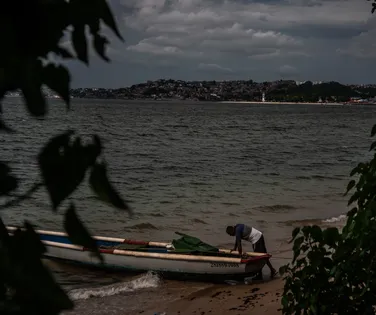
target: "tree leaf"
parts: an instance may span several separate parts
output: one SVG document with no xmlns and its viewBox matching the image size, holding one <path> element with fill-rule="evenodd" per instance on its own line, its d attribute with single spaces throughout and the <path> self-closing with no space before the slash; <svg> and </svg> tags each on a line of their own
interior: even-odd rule
<svg viewBox="0 0 376 315">
<path fill-rule="evenodd" d="M 332 259 L 328 257 L 324 257 L 322 262 L 323 266 L 328 269 L 332 267 L 333 263 Z"/>
<path fill-rule="evenodd" d="M 69 96 L 70 88 L 70 76 L 69 72 L 66 67 L 62 66 L 63 65 L 56 66 L 52 64 L 49 64 L 43 68 L 42 72 L 43 78 L 43 82 L 50 88 L 61 96 L 63 100 L 67 103 L 67 108 L 70 109 L 70 94 Z"/>
<path fill-rule="evenodd" d="M 331 275 L 329 276 L 334 276 L 337 271 L 337 265 L 336 265 L 331 268 L 333 269 L 331 269 L 329 274 Z"/>
<path fill-rule="evenodd" d="M 93 144 L 89 144 L 85 146 L 85 154 L 88 160 L 88 164 L 90 165 L 94 165 L 98 156 L 101 154 L 102 150 L 101 140 L 100 139 L 98 135 L 93 135 Z"/>
<path fill-rule="evenodd" d="M 75 208 L 73 204 L 68 208 L 65 214 L 64 223 L 64 228 L 68 235 L 70 240 L 73 244 L 80 245 L 93 251 L 96 255 L 101 261 L 103 264 L 103 258 L 100 253 L 98 249 L 96 241 L 93 239 L 87 229 L 78 217 Z"/>
<path fill-rule="evenodd" d="M 348 206 L 351 205 L 351 204 L 359 199 L 359 193 L 357 190 L 350 198 L 348 202 Z"/>
<path fill-rule="evenodd" d="M 356 182 L 355 180 L 352 180 L 348 183 L 345 194 L 343 195 L 347 195 L 350 190 L 355 186 Z"/>
<path fill-rule="evenodd" d="M 314 224 L 311 228 L 310 235 L 311 233 L 311 238 L 312 238 L 314 242 L 321 242 L 323 238 L 323 234 L 321 228 L 319 226 L 315 225 Z"/>
<path fill-rule="evenodd" d="M 296 229 L 295 227 L 292 233 L 292 238 L 295 239 L 295 237 L 299 234 L 300 230 L 300 227 L 296 227 Z"/>
<path fill-rule="evenodd" d="M 93 40 L 93 42 L 95 49 L 97 52 L 101 57 L 103 59 L 108 62 L 111 60 L 105 55 L 105 48 L 106 46 L 109 42 L 106 38 L 98 34 L 95 34 Z"/>
<path fill-rule="evenodd" d="M 288 268 L 288 265 L 284 265 L 279 268 L 279 273 L 280 275 L 284 275 Z"/>
<path fill-rule="evenodd" d="M 317 314 L 317 309 L 316 304 L 311 304 L 310 307 L 311 312 L 312 310 L 312 314 Z"/>
<path fill-rule="evenodd" d="M 114 16 L 111 11 L 111 10 L 106 0 L 99 0 L 99 1 L 101 4 L 100 9 L 102 21 L 116 34 L 119 39 L 124 40 L 120 33 L 114 18 Z"/>
<path fill-rule="evenodd" d="M 283 295 L 283 296 L 281 300 L 282 305 L 285 309 L 286 308 L 288 307 L 288 301 L 287 296 Z"/>
<path fill-rule="evenodd" d="M 374 125 L 373 126 L 371 132 L 371 137 L 374 137 L 376 133 L 376 124 Z"/>
<path fill-rule="evenodd" d="M 302 236 L 297 238 L 296 238 L 294 242 L 293 249 L 294 254 L 293 257 L 293 262 L 295 262 L 296 258 L 300 255 L 301 251 L 301 245 L 303 244 L 304 240 L 304 236 Z"/>
<path fill-rule="evenodd" d="M 334 227 L 330 227 L 332 228 L 328 228 L 323 231 L 323 238 L 326 243 L 326 244 L 333 247 L 338 240 L 340 239 L 340 235 L 338 229 Z"/>
<path fill-rule="evenodd" d="M 373 151 L 371 150 L 375 149 L 376 145 L 376 141 L 372 143 L 370 147 L 369 151 Z"/>
<path fill-rule="evenodd" d="M 14 176 L 10 174 L 11 170 L 9 166 L 6 164 L 2 162 L 0 162 L 0 196 L 9 194 L 11 192 L 17 189 L 18 187 L 18 181 Z"/>
<path fill-rule="evenodd" d="M 74 24 L 74 29 L 71 34 L 72 43 L 77 55 L 77 58 L 83 62 L 87 65 L 89 64 L 88 59 L 88 55 L 87 40 L 85 32 L 85 25 L 83 24 Z"/>
<path fill-rule="evenodd" d="M 349 211 L 347 212 L 347 216 L 350 217 L 354 216 L 356 214 L 358 210 L 355 206 L 354 208 L 353 208 Z"/>
<path fill-rule="evenodd" d="M 44 244 L 41 242 L 40 237 L 35 231 L 33 226 L 27 221 L 25 221 L 25 232 L 24 234 L 25 236 L 28 240 L 28 242 L 33 243 L 33 246 L 32 246 L 35 253 L 37 253 L 37 254 L 39 258 L 42 254 L 46 253 L 47 250 Z"/>
<path fill-rule="evenodd" d="M 100 148 L 95 149 L 91 148 L 90 150 L 82 145 L 79 138 L 72 144 L 70 144 L 70 136 L 74 133 L 70 130 L 65 133 L 57 136 L 51 139 L 39 154 L 38 160 L 43 179 L 50 196 L 54 210 L 56 210 L 60 203 L 72 193 L 84 179 L 87 169 L 92 166 L 100 151 Z"/>
<path fill-rule="evenodd" d="M 41 72 L 42 66 L 40 61 L 30 61 L 26 62 L 23 68 L 20 87 L 28 109 L 33 116 L 40 117 L 46 115 L 47 109 L 46 102 L 41 90 L 42 85 Z"/>
<path fill-rule="evenodd" d="M 18 302 L 20 306 L 30 308 L 24 313 L 33 314 L 54 314 L 64 310 L 73 309 L 73 304 L 65 293 L 56 282 L 41 260 L 40 241 L 35 237 L 35 232 L 31 225 L 25 224 L 25 231 L 17 230 L 12 237 L 11 245 L 8 249 L 6 260 L 2 260 L 5 264 L 2 265 L 2 269 L 5 273 L 6 279 L 12 288 L 17 288 L 18 293 L 20 293 Z"/>
<path fill-rule="evenodd" d="M 56 136 L 49 141 L 39 154 L 38 159 L 39 165 L 43 179 L 50 196 L 54 211 L 58 207 L 61 202 L 76 188 L 76 184 L 70 182 L 71 173 L 72 171 L 68 169 L 70 160 L 65 161 L 64 156 L 69 145 L 70 137 L 73 133 L 73 131 L 68 131 L 66 133 Z"/>
<path fill-rule="evenodd" d="M 304 237 L 302 236 L 300 237 L 296 239 L 295 238 L 294 244 L 294 248 L 300 248 L 301 245 L 304 241 Z"/>
<path fill-rule="evenodd" d="M 0 219 L 0 243 L 4 245 L 3 246 L 9 243 L 10 236 L 9 235 L 8 231 L 1 218 Z"/>
<path fill-rule="evenodd" d="M 309 237 L 311 232 L 312 226 L 308 225 L 306 226 L 305 226 L 301 229 L 303 233 L 304 237 L 308 238 Z"/>
<path fill-rule="evenodd" d="M 55 51 L 56 54 L 65 59 L 71 59 L 75 57 L 66 49 L 62 47 L 57 47 Z"/>
<path fill-rule="evenodd" d="M 131 210 L 115 189 L 108 180 L 106 164 L 102 163 L 100 164 L 96 163 L 92 168 L 89 181 L 90 181 L 90 185 L 92 189 L 99 198 L 100 199 L 108 203 L 117 208 L 122 210 L 126 210 L 131 213 Z"/>
<path fill-rule="evenodd" d="M 294 229 L 292 233 L 292 237 L 291 240 L 288 241 L 289 244 L 293 242 L 296 237 L 299 233 L 300 232 L 300 228 L 298 227 L 294 228 Z"/>
<path fill-rule="evenodd" d="M 4 98 L 7 93 L 13 91 L 20 89 L 21 85 L 21 80 L 22 82 L 21 75 L 25 68 L 21 62 L 17 59 L 9 60 L 5 61 L 1 56 L 4 56 L 1 54 L 8 51 L 5 47 L 0 54 L 0 60 L 2 60 L 0 68 L 0 113 L 3 113 L 3 110 L 1 102 Z M 12 32 L 8 30 L 7 35 L 11 34 Z M 3 37 L 3 42 L 5 42 L 4 39 Z"/>
<path fill-rule="evenodd" d="M 351 172 L 350 173 L 350 177 L 354 176 L 354 175 L 359 173 L 360 171 L 359 166 L 358 166 L 354 168 L 353 168 Z"/>
<path fill-rule="evenodd" d="M 310 265 L 315 268 L 321 263 L 324 256 L 323 252 L 316 249 L 315 249 L 308 252 L 307 257 L 310 261 Z"/>
</svg>

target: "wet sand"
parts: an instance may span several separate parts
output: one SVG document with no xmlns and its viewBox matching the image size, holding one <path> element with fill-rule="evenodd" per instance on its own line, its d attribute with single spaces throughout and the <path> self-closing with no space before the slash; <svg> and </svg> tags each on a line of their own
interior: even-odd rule
<svg viewBox="0 0 376 315">
<path fill-rule="evenodd" d="M 75 309 L 70 312 L 65 312 L 66 315 L 98 315 L 102 314 L 111 315 L 141 314 L 146 315 L 180 315 L 197 314 L 201 315 L 222 314 L 238 315 L 245 314 L 282 314 L 281 307 L 281 301 L 284 285 L 282 277 L 278 274 L 275 279 L 270 279 L 270 270 L 266 265 L 263 270 L 264 279 L 245 284 L 245 283 L 214 284 L 199 282 L 171 281 L 160 279 L 158 286 L 133 292 L 124 292 L 103 298 L 99 297 L 76 301 Z M 280 248 L 272 253 L 272 265 L 278 270 L 281 265 L 291 262 L 292 256 L 291 245 L 285 240 Z M 344 224 L 334 223 L 323 224 L 323 227 L 334 226 L 340 227 Z"/>
<path fill-rule="evenodd" d="M 93 298 L 89 300 L 76 302 L 75 309 L 69 312 L 65 312 L 66 315 L 80 314 L 101 315 L 99 314 L 114 315 L 142 314 L 146 315 L 163 314 L 170 315 L 207 314 L 245 314 L 252 311 L 256 314 L 281 314 L 281 304 L 280 300 L 283 292 L 283 282 L 282 278 L 278 277 L 272 280 L 265 280 L 261 282 L 249 284 L 231 285 L 212 285 L 208 287 L 203 286 L 186 284 L 179 288 L 175 288 L 146 290 L 139 294 L 129 293 L 125 293 L 103 299 L 99 298 Z M 155 296 L 158 291 L 158 297 Z"/>
<path fill-rule="evenodd" d="M 263 270 L 264 279 L 245 284 L 241 282 L 234 284 L 213 284 L 202 282 L 170 281 L 161 279 L 157 287 L 143 289 L 132 292 L 119 292 L 119 294 L 111 295 L 104 298 L 99 296 L 75 302 L 75 309 L 69 312 L 65 312 L 66 315 L 98 315 L 102 314 L 111 315 L 142 314 L 146 315 L 163 314 L 169 315 L 174 314 L 178 315 L 189 314 L 243 314 L 252 311 L 256 314 L 280 314 L 281 304 L 280 300 L 283 289 L 283 281 L 280 275 L 270 280 L 270 270 L 266 265 Z M 292 256 L 291 245 L 285 242 L 283 246 L 273 253 L 271 262 L 278 271 L 280 266 L 289 262 Z M 111 290 L 116 290 L 114 286 Z"/>
<path fill-rule="evenodd" d="M 192 293 L 176 301 L 170 303 L 166 306 L 160 305 L 161 314 L 165 311 L 166 315 L 175 314 L 183 315 L 187 314 L 243 314 L 252 311 L 256 314 L 281 314 L 281 304 L 280 300 L 283 292 L 283 279 L 278 278 L 262 283 L 255 283 L 247 285 L 223 286 L 215 286 Z M 142 314 L 153 314 L 151 310 L 147 310 Z"/>
</svg>

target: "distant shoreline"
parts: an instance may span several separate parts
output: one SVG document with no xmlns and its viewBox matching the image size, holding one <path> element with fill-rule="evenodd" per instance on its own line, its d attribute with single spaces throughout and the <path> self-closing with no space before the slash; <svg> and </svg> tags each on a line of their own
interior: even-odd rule
<svg viewBox="0 0 376 315">
<path fill-rule="evenodd" d="M 376 103 L 359 103 L 333 102 L 325 102 L 321 103 L 317 102 L 299 102 L 277 101 L 264 101 L 266 102 L 258 101 L 224 101 L 206 100 L 184 99 L 177 99 L 167 98 L 165 99 L 161 98 L 157 99 L 145 98 L 136 98 L 132 99 L 124 98 L 115 98 L 107 97 L 109 98 L 93 97 L 71 97 L 72 100 L 100 100 L 104 101 L 108 100 L 117 101 L 125 101 L 148 102 L 190 102 L 226 104 L 243 104 L 266 105 L 306 105 L 327 106 L 325 105 L 334 106 L 358 106 L 363 105 L 372 106 L 376 106 Z M 59 96 L 53 95 L 45 95 L 46 99 L 62 100 Z M 22 95 L 8 95 L 5 97 L 12 98 L 22 98 Z"/>
<path fill-rule="evenodd" d="M 319 105 L 323 106 L 328 105 L 345 105 L 342 103 L 329 102 L 327 103 L 307 102 L 287 102 L 267 101 L 263 102 L 261 101 L 221 101 L 218 103 L 224 103 L 243 104 L 254 104 L 277 105 Z"/>
</svg>

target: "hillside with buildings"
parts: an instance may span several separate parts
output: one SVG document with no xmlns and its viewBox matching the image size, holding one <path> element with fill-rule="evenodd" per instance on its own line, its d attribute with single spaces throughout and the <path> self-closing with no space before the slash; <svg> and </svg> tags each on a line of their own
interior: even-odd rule
<svg viewBox="0 0 376 315">
<path fill-rule="evenodd" d="M 136 100 L 143 100 L 147 99 L 162 100 L 168 99 L 175 100 L 220 101 L 261 101 L 264 95 L 265 100 L 270 101 L 303 102 L 344 102 L 348 101 L 352 98 L 357 99 L 373 99 L 376 95 L 376 85 L 344 85 L 337 82 L 299 82 L 291 80 L 282 80 L 270 82 L 263 82 L 259 83 L 251 80 L 227 81 L 198 81 L 162 80 L 151 81 L 122 88 L 115 89 L 95 88 L 80 88 L 71 90 L 71 96 L 77 98 L 121 99 Z"/>
</svg>

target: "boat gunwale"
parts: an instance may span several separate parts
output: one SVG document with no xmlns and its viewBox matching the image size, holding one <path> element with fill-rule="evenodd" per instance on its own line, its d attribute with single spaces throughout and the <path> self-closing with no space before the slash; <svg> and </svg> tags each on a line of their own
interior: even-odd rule
<svg viewBox="0 0 376 315">
<path fill-rule="evenodd" d="M 124 256 L 131 256 L 143 258 L 163 259 L 170 260 L 190 261 L 195 262 L 221 263 L 238 264 L 243 264 L 245 265 L 253 262 L 270 258 L 270 255 L 258 256 L 247 258 L 241 258 L 223 257 L 204 255 L 199 256 L 195 255 L 180 254 L 168 253 L 160 253 L 140 252 L 129 250 L 112 249 L 108 249 L 98 248 L 99 252 L 104 254 L 108 254 Z M 84 251 L 88 252 L 92 252 L 92 250 L 83 246 L 76 245 L 72 244 L 67 244 L 56 242 L 46 241 L 42 241 L 46 246 L 57 247 L 70 250 Z"/>
<path fill-rule="evenodd" d="M 247 253 L 250 257 L 245 258 L 241 257 L 222 257 L 206 255 L 196 256 L 198 255 L 191 255 L 175 253 L 160 253 L 140 252 L 129 250 L 98 248 L 99 252 L 105 254 L 109 254 L 127 256 L 132 256 L 149 258 L 173 260 L 192 261 L 210 262 L 214 263 L 219 262 L 225 263 L 248 264 L 260 260 L 270 259 L 271 255 L 267 253 Z M 93 239 L 100 241 L 116 242 L 137 245 L 144 245 L 152 247 L 165 247 L 172 244 L 171 243 L 136 241 L 118 238 L 98 236 L 93 236 Z M 92 250 L 83 246 L 43 240 L 41 242 L 48 246 L 64 248 L 73 250 L 93 252 Z M 68 234 L 63 232 L 43 230 L 35 230 L 35 233 L 55 236 L 68 237 Z M 14 227 L 8 226 L 8 230 L 16 230 L 20 227 Z M 219 250 L 221 253 L 225 254 L 226 252 Z"/>
</svg>

